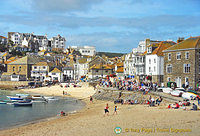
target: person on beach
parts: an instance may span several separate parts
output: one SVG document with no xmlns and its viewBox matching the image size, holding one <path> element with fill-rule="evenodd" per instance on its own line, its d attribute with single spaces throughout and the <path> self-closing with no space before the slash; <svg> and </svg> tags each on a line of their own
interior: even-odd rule
<svg viewBox="0 0 200 136">
<path fill-rule="evenodd" d="M 177 103 L 175 103 L 175 105 L 174 109 L 179 109 L 179 104 Z"/>
<path fill-rule="evenodd" d="M 106 106 L 104 110 L 105 112 L 104 116 L 107 114 L 109 117 L 109 109 L 108 111 L 109 107 L 107 103 Z"/>
<path fill-rule="evenodd" d="M 91 95 L 90 98 L 90 103 L 93 103 L 93 99 Z"/>
<path fill-rule="evenodd" d="M 191 110 L 197 111 L 197 105 L 195 105 L 194 102 Z"/>
<path fill-rule="evenodd" d="M 63 111 L 62 110 L 60 116 L 65 116 L 65 112 Z"/>
<path fill-rule="evenodd" d="M 116 113 L 117 116 L 117 106 L 115 106 L 113 115 Z"/>
</svg>

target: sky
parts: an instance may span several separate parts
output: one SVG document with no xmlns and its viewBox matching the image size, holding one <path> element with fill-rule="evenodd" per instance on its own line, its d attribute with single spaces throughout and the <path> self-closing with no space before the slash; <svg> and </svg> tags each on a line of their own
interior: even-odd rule
<svg viewBox="0 0 200 136">
<path fill-rule="evenodd" d="M 191 36 L 200 36 L 200 0 L 0 0 L 0 35 L 7 36 L 7 32 L 11 32 L 34 33 L 39 35 L 43 35 L 47 34 L 49 39 L 50 38 L 59 34 L 66 38 L 66 47 L 74 45 L 80 46 L 87 45 L 96 46 L 97 51 L 127 53 L 131 52 L 132 48 L 136 48 L 139 42 L 148 38 L 155 40 L 171 40 L 176 41 L 180 37 L 185 37 L 185 40 Z"/>
</svg>

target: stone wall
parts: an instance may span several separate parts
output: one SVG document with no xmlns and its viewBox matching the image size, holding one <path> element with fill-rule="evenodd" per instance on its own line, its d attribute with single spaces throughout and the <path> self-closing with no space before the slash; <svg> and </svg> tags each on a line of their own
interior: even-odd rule
<svg viewBox="0 0 200 136">
<path fill-rule="evenodd" d="M 15 88 L 13 87 L 24 85 L 24 86 L 28 85 L 28 82 L 30 81 L 0 81 L 0 88 L 6 88 L 4 89 L 9 88 Z"/>
</svg>

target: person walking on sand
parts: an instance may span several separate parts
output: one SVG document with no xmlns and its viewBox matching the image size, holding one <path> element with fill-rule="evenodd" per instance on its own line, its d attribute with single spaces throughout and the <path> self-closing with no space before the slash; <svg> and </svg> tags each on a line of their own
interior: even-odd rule
<svg viewBox="0 0 200 136">
<path fill-rule="evenodd" d="M 106 106 L 104 110 L 105 112 L 104 117 L 107 113 L 107 116 L 109 116 L 109 109 L 108 111 L 109 107 L 107 103 Z"/>
<path fill-rule="evenodd" d="M 117 116 L 117 106 L 115 106 L 113 115 L 116 113 Z"/>
<path fill-rule="evenodd" d="M 93 103 L 93 99 L 91 95 L 90 98 L 90 103 Z"/>
</svg>

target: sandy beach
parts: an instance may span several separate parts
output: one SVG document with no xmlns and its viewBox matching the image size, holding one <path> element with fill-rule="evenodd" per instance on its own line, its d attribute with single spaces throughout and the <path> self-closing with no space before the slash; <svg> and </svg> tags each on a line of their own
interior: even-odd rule
<svg viewBox="0 0 200 136">
<path fill-rule="evenodd" d="M 73 114 L 55 119 L 19 127 L 0 131 L 0 136 L 9 136 L 13 135 L 20 136 L 67 136 L 65 135 L 74 136 L 111 136 L 116 135 L 114 130 L 116 127 L 120 127 L 122 131 L 119 135 L 127 136 L 140 135 L 180 135 L 199 135 L 200 131 L 200 112 L 190 111 L 189 110 L 185 111 L 181 109 L 173 110 L 175 109 L 167 109 L 167 103 L 163 103 L 158 107 L 150 107 L 146 105 L 126 105 L 116 104 L 118 107 L 118 115 L 113 115 L 115 103 L 111 102 L 98 100 L 94 100 L 91 104 L 88 97 L 95 92 L 92 87 L 82 86 L 82 88 L 68 88 L 64 89 L 71 97 L 81 98 L 85 98 L 84 100 L 87 104 L 85 108 L 75 114 Z M 64 88 L 60 88 L 60 86 L 54 86 L 49 88 L 45 87 L 41 88 L 24 90 L 23 91 L 48 95 L 54 95 L 61 96 Z M 109 104 L 109 109 L 110 113 L 109 116 L 104 116 L 104 109 L 107 103 Z"/>
</svg>

